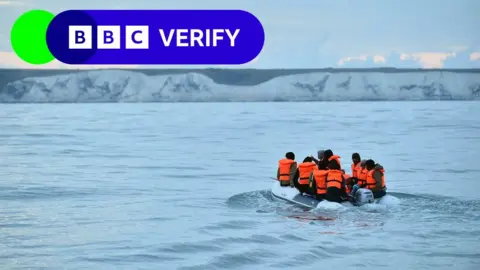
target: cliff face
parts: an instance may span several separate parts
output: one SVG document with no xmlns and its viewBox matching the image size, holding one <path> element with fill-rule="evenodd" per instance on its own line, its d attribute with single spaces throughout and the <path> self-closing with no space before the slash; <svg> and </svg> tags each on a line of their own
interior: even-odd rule
<svg viewBox="0 0 480 270">
<path fill-rule="evenodd" d="M 409 70 L 387 69 L 334 70 L 224 70 L 206 69 L 205 70 L 114 70 L 75 71 L 69 70 L 0 70 L 0 82 L 3 86 L 0 90 L 0 102 L 5 103 L 112 102 L 218 102 L 241 101 L 350 101 L 375 100 L 480 100 L 480 70 Z"/>
</svg>

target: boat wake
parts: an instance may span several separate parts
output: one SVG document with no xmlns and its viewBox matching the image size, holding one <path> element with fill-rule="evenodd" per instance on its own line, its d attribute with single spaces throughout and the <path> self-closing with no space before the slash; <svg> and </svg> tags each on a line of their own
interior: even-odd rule
<svg viewBox="0 0 480 270">
<path fill-rule="evenodd" d="M 465 211 L 464 206 L 474 204 L 480 207 L 480 201 L 464 201 L 453 198 L 442 196 L 426 194 L 413 194 L 394 192 L 389 192 L 388 197 L 383 200 L 381 204 L 367 204 L 359 207 L 346 203 L 341 204 L 332 202 L 324 201 L 320 202 L 316 208 L 310 209 L 275 198 L 270 190 L 260 190 L 237 194 L 227 199 L 226 203 L 228 207 L 243 210 L 249 210 L 254 209 L 257 213 L 274 214 L 300 221 L 317 222 L 339 222 L 339 220 L 353 222 L 360 226 L 371 226 L 374 224 L 381 225 L 387 220 L 390 215 L 404 215 L 408 216 L 414 213 L 419 216 L 423 212 L 435 212 L 443 214 L 453 213 L 457 215 Z M 472 218 L 476 217 L 480 218 L 480 214 L 478 213 L 466 213 Z"/>
</svg>

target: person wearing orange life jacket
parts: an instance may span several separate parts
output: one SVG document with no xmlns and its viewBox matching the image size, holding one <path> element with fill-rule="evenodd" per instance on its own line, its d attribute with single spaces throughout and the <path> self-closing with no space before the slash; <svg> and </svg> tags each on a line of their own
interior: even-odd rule
<svg viewBox="0 0 480 270">
<path fill-rule="evenodd" d="M 340 156 L 334 154 L 332 150 L 329 149 L 325 151 L 325 153 L 326 159 L 328 163 L 327 167 L 329 170 L 331 165 L 334 167 L 332 168 L 337 168 L 337 166 L 336 165 L 332 165 L 336 163 L 338 165 L 338 170 L 342 171 L 342 183 L 343 181 L 341 188 L 341 197 L 346 197 L 347 195 L 347 191 L 349 191 L 347 179 L 348 181 L 351 177 L 349 175 L 345 174 L 345 170 L 343 170 L 341 164 L 340 160 Z M 336 170 L 337 170 L 337 169 L 333 169 Z"/>
<path fill-rule="evenodd" d="M 298 176 L 297 164 L 295 160 L 295 154 L 292 152 L 287 152 L 284 159 L 279 160 L 279 166 L 277 172 L 277 180 L 279 181 L 281 186 L 289 186 L 294 187 L 297 180 Z"/>
<path fill-rule="evenodd" d="M 365 166 L 366 160 L 362 160 L 360 163 L 360 165 L 357 171 L 357 183 L 359 187 L 366 187 L 367 182 L 367 175 L 368 171 Z"/>
<path fill-rule="evenodd" d="M 360 165 L 361 159 L 359 153 L 354 153 L 352 154 L 352 158 L 351 171 L 352 177 L 358 178 L 357 174 L 359 169 L 360 169 Z"/>
<path fill-rule="evenodd" d="M 380 198 L 386 195 L 386 188 L 384 174 L 385 171 L 383 167 L 379 164 L 374 162 L 374 161 L 370 159 L 365 162 L 365 166 L 368 171 L 367 175 L 366 186 L 366 187 L 372 191 L 374 198 Z"/>
<path fill-rule="evenodd" d="M 333 158 L 333 155 L 328 165 L 329 170 L 327 174 L 326 183 L 327 190 L 325 199 L 329 201 L 341 203 L 346 196 L 346 192 L 345 188 L 346 184 L 345 174 L 341 169 L 340 164 L 338 158 Z"/>
<path fill-rule="evenodd" d="M 331 162 L 332 161 L 333 161 L 337 162 L 340 168 L 338 169 L 341 170 L 342 168 L 340 160 L 341 157 L 333 154 L 332 150 L 329 149 L 325 151 L 325 157 L 327 165 L 327 168 L 330 169 L 329 166 Z"/>
<path fill-rule="evenodd" d="M 367 173 L 368 173 L 367 169 L 365 167 L 366 160 L 361 160 L 358 167 L 357 168 L 356 173 L 357 177 L 352 177 L 350 181 L 351 188 L 350 189 L 350 196 L 352 199 L 355 195 L 356 191 L 360 188 L 365 188 L 366 186 Z"/>
<path fill-rule="evenodd" d="M 322 166 L 324 166 L 324 168 L 328 169 L 328 164 L 330 160 L 328 159 L 334 155 L 332 150 L 330 149 L 328 149 L 324 151 L 323 155 Z"/>
<path fill-rule="evenodd" d="M 350 194 L 352 190 L 353 186 L 355 186 L 358 182 L 358 174 L 359 170 L 361 170 L 360 164 L 361 158 L 360 160 L 360 155 L 357 153 L 353 153 L 352 155 L 351 174 L 351 175 L 347 180 L 346 190 L 347 194 Z"/>
<path fill-rule="evenodd" d="M 329 159 L 329 158 L 333 156 L 333 154 L 332 150 L 328 149 L 326 150 L 320 150 L 317 152 L 318 158 L 318 159 L 313 158 L 313 156 L 311 156 L 316 164 L 318 165 L 318 169 L 323 170 L 327 170 Z"/>
<path fill-rule="evenodd" d="M 310 184 L 310 176 L 313 171 L 317 168 L 317 165 L 312 161 L 314 160 L 310 157 L 306 157 L 301 164 L 298 165 L 298 181 L 294 182 L 296 183 L 296 187 L 300 192 L 301 193 L 305 193 L 313 195 L 315 194 L 311 192 L 309 184 Z"/>
<path fill-rule="evenodd" d="M 326 171 L 327 169 L 328 171 L 326 162 L 324 152 L 325 154 L 325 150 L 319 150 L 318 149 L 317 154 L 318 159 L 316 159 L 312 156 L 310 156 L 317 165 L 316 171 L 317 170 L 321 170 Z M 318 190 L 317 188 L 316 179 L 315 181 L 316 178 L 311 175 L 309 181 L 309 192 L 308 194 L 312 195 L 316 195 Z M 323 193 L 319 193 L 319 196 L 316 197 L 320 200 L 323 199 L 324 195 Z M 321 187 L 321 182 L 320 185 Z"/>
<path fill-rule="evenodd" d="M 327 192 L 327 178 L 328 170 L 316 169 L 311 173 L 310 178 L 310 185 L 312 189 L 312 191 L 311 191 L 317 200 L 321 201 L 326 198 L 325 197 Z"/>
<path fill-rule="evenodd" d="M 343 176 L 345 180 L 345 191 L 348 195 L 349 194 L 353 185 L 354 178 L 352 177 L 348 174 L 346 174 L 344 169 L 341 169 L 342 173 L 343 171 Z"/>
</svg>

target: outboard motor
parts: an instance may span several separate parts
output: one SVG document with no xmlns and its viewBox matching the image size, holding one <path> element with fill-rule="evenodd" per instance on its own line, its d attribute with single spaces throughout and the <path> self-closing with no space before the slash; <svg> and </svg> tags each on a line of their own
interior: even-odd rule
<svg viewBox="0 0 480 270">
<path fill-rule="evenodd" d="M 369 203 L 373 203 L 374 201 L 374 197 L 372 191 L 369 189 L 363 188 L 361 188 L 357 190 L 353 198 L 353 202 L 352 203 L 357 206 L 361 206 Z"/>
</svg>

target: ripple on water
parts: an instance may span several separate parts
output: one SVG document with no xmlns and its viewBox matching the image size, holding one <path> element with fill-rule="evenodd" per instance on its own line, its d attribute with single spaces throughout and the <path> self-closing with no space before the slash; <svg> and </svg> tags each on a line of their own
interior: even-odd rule
<svg viewBox="0 0 480 270">
<path fill-rule="evenodd" d="M 273 205 L 272 203 L 274 199 L 270 191 L 265 190 L 261 191 L 255 191 L 242 193 L 232 196 L 227 199 L 227 205 L 232 208 L 253 208 L 251 207 L 260 208 L 263 206 L 269 205 Z"/>
<path fill-rule="evenodd" d="M 223 249 L 220 245 L 223 243 L 211 243 L 214 241 L 209 241 L 208 244 L 192 243 L 181 243 L 169 245 L 168 247 L 158 248 L 158 252 L 172 253 L 177 254 L 182 254 L 210 252 L 219 252 L 223 250 Z"/>
<path fill-rule="evenodd" d="M 145 262 L 153 262 L 157 263 L 169 261 L 178 261 L 183 259 L 181 258 L 172 256 L 168 256 L 159 254 L 149 254 L 145 253 L 133 254 L 127 253 L 129 254 L 125 254 L 113 256 L 81 256 L 77 258 L 71 260 L 71 262 L 78 263 L 78 261 L 91 262 L 102 263 L 110 265 L 113 263 L 116 264 L 120 263 L 121 264 L 125 262 L 130 262 L 136 264 L 140 261 Z"/>
<path fill-rule="evenodd" d="M 12 201 L 23 200 L 49 199 L 64 198 L 69 198 L 82 197 L 94 195 L 99 193 L 99 189 L 93 188 L 80 188 L 78 187 L 74 188 L 54 186 L 42 186 L 38 187 L 14 187 L 0 188 L 0 200 Z"/>
<path fill-rule="evenodd" d="M 230 220 L 232 221 L 223 222 L 212 225 L 208 225 L 200 228 L 201 229 L 209 231 L 209 230 L 213 231 L 224 230 L 233 230 L 250 229 L 257 226 L 261 225 L 262 223 L 257 221 L 247 220 Z"/>
<path fill-rule="evenodd" d="M 172 243 L 167 246 L 159 248 L 155 248 L 155 252 L 165 253 L 180 254 L 185 254 L 185 255 L 208 252 L 219 253 L 223 252 L 229 246 L 234 245 L 240 248 L 248 246 L 249 244 L 262 245 L 276 245 L 285 243 L 286 241 L 281 239 L 277 237 L 266 235 L 252 235 L 248 237 L 220 237 L 213 239 L 198 242 L 194 243 L 190 242 Z"/>
<path fill-rule="evenodd" d="M 292 234 L 284 234 L 279 236 L 281 237 L 279 238 L 285 239 L 287 241 L 291 241 L 304 242 L 308 241 L 308 240 L 302 237 Z"/>
<path fill-rule="evenodd" d="M 177 269 L 188 270 L 218 269 L 233 269 L 239 267 L 252 266 L 259 267 L 261 265 L 278 256 L 278 253 L 265 249 L 253 249 L 255 250 L 248 249 L 250 250 L 244 250 L 227 254 L 224 254 L 216 256 L 207 263 L 199 265 L 191 266 L 186 266 L 180 267 Z"/>
</svg>

